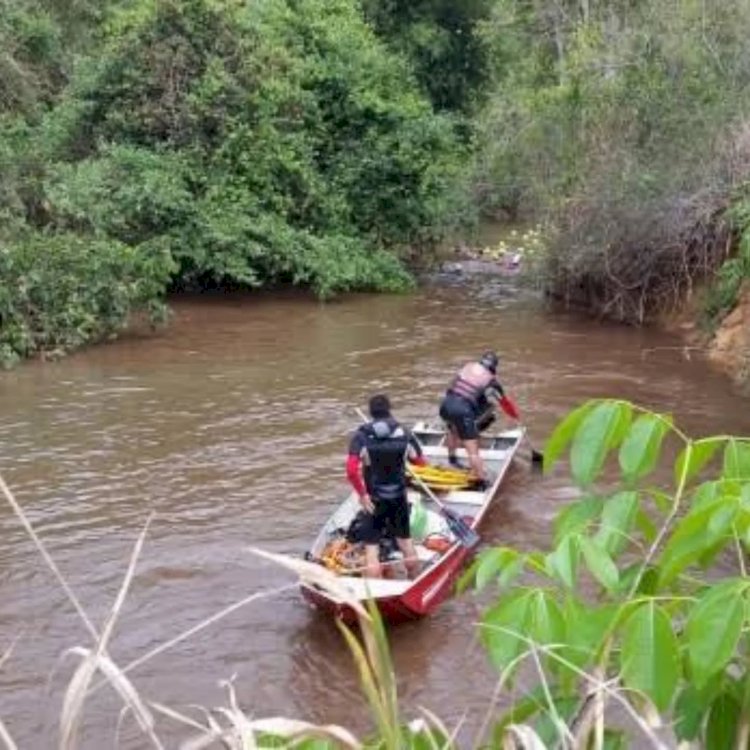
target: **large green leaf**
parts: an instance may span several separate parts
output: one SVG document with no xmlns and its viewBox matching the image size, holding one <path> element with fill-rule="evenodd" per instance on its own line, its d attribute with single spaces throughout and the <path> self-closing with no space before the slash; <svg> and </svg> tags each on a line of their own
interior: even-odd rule
<svg viewBox="0 0 750 750">
<path fill-rule="evenodd" d="M 550 594 L 542 590 L 537 589 L 529 607 L 528 634 L 535 642 L 543 646 L 563 643 L 565 630 L 565 622 L 559 606 Z M 544 656 L 544 662 L 548 671 L 552 672 L 558 672 L 559 661 L 551 656 Z"/>
<path fill-rule="evenodd" d="M 566 535 L 584 531 L 592 520 L 601 512 L 603 505 L 603 499 L 596 497 L 587 497 L 579 501 L 570 504 L 559 513 L 554 522 L 555 532 L 554 541 L 555 545 Z"/>
<path fill-rule="evenodd" d="M 725 479 L 732 479 L 744 481 L 750 481 L 750 441 L 734 439 L 729 439 L 725 447 L 724 454 L 723 470 L 722 474 Z"/>
<path fill-rule="evenodd" d="M 510 548 L 493 548 L 482 552 L 476 571 L 476 587 L 479 591 L 492 580 L 498 580 L 503 586 L 519 572 L 523 563 L 520 553 Z"/>
<path fill-rule="evenodd" d="M 579 541 L 580 547 L 588 568 L 592 574 L 609 592 L 613 592 L 617 587 L 619 579 L 619 573 L 617 567 L 607 552 L 597 543 L 586 537 L 581 537 Z"/>
<path fill-rule="evenodd" d="M 637 493 L 632 491 L 618 493 L 605 501 L 602 516 L 600 528 L 595 537 L 595 541 L 611 555 L 617 555 L 625 548 L 628 542 L 629 534 L 635 523 L 639 506 Z"/>
<path fill-rule="evenodd" d="M 652 472 L 658 460 L 662 441 L 669 428 L 668 423 L 664 418 L 651 414 L 645 414 L 638 417 L 632 424 L 628 433 L 620 447 L 619 456 L 619 463 L 626 481 L 633 482 Z"/>
<path fill-rule="evenodd" d="M 680 452 L 675 463 L 674 472 L 675 483 L 678 487 L 685 473 L 685 481 L 688 481 L 701 471 L 701 470 L 713 457 L 725 439 L 723 438 L 710 438 L 691 442 Z"/>
<path fill-rule="evenodd" d="M 595 480 L 603 465 L 609 450 L 617 445 L 623 438 L 630 423 L 632 410 L 629 404 L 615 401 L 604 401 L 595 406 L 583 419 L 574 436 L 570 454 L 571 470 L 574 479 L 580 486 L 585 487 Z"/>
<path fill-rule="evenodd" d="M 749 482 L 742 485 L 740 489 L 740 499 L 741 507 L 746 510 L 750 510 L 750 482 Z"/>
<path fill-rule="evenodd" d="M 679 674 L 679 657 L 678 644 L 672 629 L 671 621 L 663 609 L 652 599 L 637 608 L 623 623 L 622 628 L 621 668 L 624 682 L 628 687 L 642 691 L 649 696 L 658 709 L 665 712 L 668 708 L 677 685 Z"/>
<path fill-rule="evenodd" d="M 656 527 L 651 518 L 640 506 L 636 514 L 635 524 L 636 526 L 643 536 L 646 542 L 650 544 L 656 537 L 657 531 Z"/>
<path fill-rule="evenodd" d="M 691 502 L 691 511 L 696 511 L 712 503 L 721 496 L 722 492 L 721 481 L 709 481 L 701 484 L 693 491 Z"/>
<path fill-rule="evenodd" d="M 561 657 L 582 669 L 591 664 L 601 646 L 617 615 L 617 606 L 613 604 L 599 607 L 594 607 L 589 604 L 578 601 L 571 596 L 566 600 L 564 608 L 565 635 L 564 646 L 559 652 Z M 573 671 L 561 669 L 572 685 L 577 683 L 580 678 Z"/>
<path fill-rule="evenodd" d="M 688 617 L 686 629 L 689 662 L 695 684 L 700 688 L 715 674 L 722 672 L 736 650 L 745 617 L 745 603 L 744 594 L 749 584 L 742 580 L 729 580 L 708 589 L 694 606 Z"/>
<path fill-rule="evenodd" d="M 537 590 L 532 599 L 529 609 L 529 634 L 537 642 L 544 645 L 562 642 L 565 630 L 565 623 L 559 605 L 549 594 L 541 590 Z"/>
<path fill-rule="evenodd" d="M 656 594 L 658 583 L 658 572 L 654 567 L 649 567 L 642 573 L 643 561 L 637 561 L 627 566 L 620 571 L 620 578 L 617 589 L 618 593 L 623 594 L 629 592 L 638 580 L 638 585 L 635 593 L 647 596 L 652 596 Z"/>
<path fill-rule="evenodd" d="M 674 705 L 673 713 L 675 724 L 675 732 L 678 740 L 692 740 L 697 738 L 701 731 L 704 719 L 711 705 L 726 685 L 723 675 L 717 675 L 708 681 L 706 685 L 699 689 L 694 682 L 688 682 L 679 693 Z"/>
<path fill-rule="evenodd" d="M 741 710 L 740 704 L 735 697 L 728 692 L 723 692 L 712 703 L 709 712 L 705 735 L 704 747 L 711 750 L 723 748 L 734 748 L 737 734 L 737 726 Z"/>
<path fill-rule="evenodd" d="M 552 576 L 556 577 L 566 586 L 571 589 L 575 588 L 579 557 L 578 535 L 572 534 L 563 538 L 558 545 L 554 552 L 548 555 L 545 560 L 548 573 Z"/>
<path fill-rule="evenodd" d="M 698 736 L 706 710 L 706 706 L 702 700 L 698 690 L 693 684 L 688 684 L 679 694 L 674 706 L 675 734 L 679 740 L 693 740 Z"/>
<path fill-rule="evenodd" d="M 599 402 L 591 400 L 585 403 L 569 413 L 555 428 L 544 446 L 544 472 L 547 474 L 573 438 L 582 420 L 595 406 Z"/>
<path fill-rule="evenodd" d="M 528 636 L 529 609 L 534 592 L 524 589 L 520 589 L 505 597 L 494 607 L 487 611 L 482 619 L 482 638 L 489 652 L 491 660 L 498 669 L 504 669 L 520 654 L 528 647 L 523 639 Z"/>
<path fill-rule="evenodd" d="M 731 532 L 732 513 L 727 513 L 724 500 L 720 497 L 696 511 L 692 511 L 679 522 L 662 552 L 658 563 L 660 570 L 659 585 L 663 586 L 669 583 L 687 567 L 700 559 L 702 555 L 709 552 L 723 537 L 728 539 Z"/>
</svg>

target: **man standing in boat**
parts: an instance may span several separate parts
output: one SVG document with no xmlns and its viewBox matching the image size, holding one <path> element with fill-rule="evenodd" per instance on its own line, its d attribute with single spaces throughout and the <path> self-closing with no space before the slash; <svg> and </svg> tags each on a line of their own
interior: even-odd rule
<svg viewBox="0 0 750 750">
<path fill-rule="evenodd" d="M 492 401 L 496 401 L 505 414 L 516 422 L 520 419 L 520 413 L 511 399 L 506 396 L 503 389 L 496 376 L 499 360 L 494 351 L 486 351 L 478 361 L 466 363 L 451 382 L 440 406 L 440 416 L 445 421 L 448 430 L 447 443 L 450 464 L 459 466 L 455 451 L 461 443 L 466 450 L 471 467 L 480 488 L 486 488 L 487 484 L 483 463 L 479 451 L 479 431 L 489 426 L 494 419 Z"/>
<path fill-rule="evenodd" d="M 410 531 L 407 492 L 406 460 L 420 466 L 426 463 L 417 440 L 392 417 L 389 399 L 384 395 L 377 395 L 370 398 L 369 407 L 371 421 L 359 427 L 350 440 L 346 470 L 348 479 L 359 496 L 360 502 L 366 513 L 359 530 L 359 537 L 365 544 L 366 576 L 381 577 L 382 573 L 379 557 L 379 542 L 385 533 L 392 533 L 400 549 L 410 578 L 416 578 L 420 569 Z"/>
</svg>

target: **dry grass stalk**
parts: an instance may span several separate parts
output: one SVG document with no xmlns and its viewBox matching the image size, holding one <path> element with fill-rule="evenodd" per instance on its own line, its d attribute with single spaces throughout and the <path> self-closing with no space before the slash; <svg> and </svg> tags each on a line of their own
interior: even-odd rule
<svg viewBox="0 0 750 750">
<path fill-rule="evenodd" d="M 297 587 L 296 582 L 273 589 L 252 594 L 228 606 L 167 641 L 155 647 L 122 668 L 122 673 L 126 674 L 191 637 L 243 607 L 251 603 L 274 596 Z M 91 687 L 91 692 L 95 692 L 107 682 L 103 681 Z"/>
<path fill-rule="evenodd" d="M 360 683 L 370 706 L 383 746 L 387 750 L 398 750 L 401 746 L 399 710 L 395 675 L 382 619 L 378 615 L 376 605 L 370 601 L 366 610 L 338 577 L 320 565 L 282 555 L 271 554 L 255 548 L 251 551 L 296 573 L 305 582 L 319 586 L 334 595 L 357 613 L 363 645 L 351 630 L 338 621 L 337 624 L 352 654 L 359 673 Z"/>
<path fill-rule="evenodd" d="M 290 556 L 267 552 L 258 548 L 250 547 L 249 551 L 254 554 L 277 564 L 297 574 L 301 580 L 312 585 L 319 586 L 344 602 L 352 608 L 360 618 L 369 619 L 369 615 L 360 602 L 352 596 L 351 592 L 341 581 L 338 577 L 325 568 L 318 564 L 294 558 Z"/>
<path fill-rule="evenodd" d="M 60 720 L 60 750 L 71 750 L 75 747 L 77 735 L 90 683 L 96 671 L 100 670 L 123 700 L 125 704 L 134 714 L 142 731 L 148 736 L 154 746 L 160 750 L 164 747 L 155 733 L 153 716 L 131 683 L 117 666 L 107 655 L 106 650 L 129 589 L 146 535 L 153 516 L 150 516 L 136 542 L 123 582 L 94 649 L 76 648 L 70 651 L 84 658 L 72 678 L 65 695 Z"/>
<path fill-rule="evenodd" d="M 201 735 L 182 744 L 182 750 L 201 750 L 218 741 L 224 742 L 230 750 L 246 750 L 257 747 L 263 747 L 263 737 L 272 737 L 286 740 L 292 745 L 302 740 L 317 739 L 334 742 L 338 745 L 349 750 L 359 750 L 363 746 L 348 730 L 336 725 L 319 725 L 308 722 L 278 717 L 255 720 L 250 720 L 239 707 L 232 682 L 224 682 L 229 694 L 229 708 L 222 707 L 215 710 L 229 722 L 229 727 L 223 728 L 209 715 L 205 725 L 201 726 L 191 719 L 188 720 L 191 726 L 200 728 Z M 172 718 L 180 718 L 176 712 L 170 711 Z"/>
<path fill-rule="evenodd" d="M 334 725 L 320 725 L 278 717 L 251 721 L 240 708 L 231 682 L 225 684 L 229 692 L 229 706 L 215 709 L 217 714 L 229 723 L 223 727 L 212 713 L 202 708 L 206 721 L 200 722 L 160 703 L 145 701 L 124 674 L 249 603 L 297 587 L 297 582 L 272 590 L 253 594 L 233 604 L 121 668 L 107 655 L 107 648 L 130 587 L 151 520 L 147 521 L 135 544 L 124 579 L 100 634 L 93 624 L 1 476 L 0 488 L 45 561 L 63 588 L 94 640 L 94 648 L 75 647 L 66 651 L 82 658 L 66 689 L 60 721 L 60 749 L 71 750 L 75 747 L 86 699 L 99 686 L 109 683 L 121 698 L 125 707 L 123 712 L 133 712 L 141 730 L 157 749 L 164 748 L 154 729 L 154 711 L 200 733 L 184 746 L 185 750 L 197 750 L 221 741 L 231 750 L 244 750 L 258 746 L 255 740 L 270 736 L 288 740 L 292 746 L 305 739 L 315 738 L 333 742 L 342 747 L 359 750 L 361 743 L 345 728 Z M 335 575 L 318 565 L 285 556 L 254 549 L 254 553 L 292 570 L 303 580 L 321 586 L 349 605 L 358 614 L 363 644 L 343 625 L 342 631 L 350 646 L 386 750 L 397 750 L 402 744 L 395 677 L 384 626 L 372 603 L 365 609 Z M 425 733 L 433 750 L 443 750 L 453 746 L 458 727 L 450 734 L 435 715 L 423 708 L 423 714 L 446 741 L 438 743 L 430 730 Z M 10 750 L 16 750 L 16 746 L 4 725 L 0 722 L 0 738 Z M 96 671 L 100 671 L 105 679 L 91 689 L 90 685 Z M 0 660 L 0 666 L 10 652 L 10 648 Z"/>
<path fill-rule="evenodd" d="M 87 695 L 103 684 L 110 684 L 124 702 L 125 710 L 133 713 L 141 730 L 158 750 L 164 747 L 155 732 L 152 710 L 200 731 L 200 736 L 186 746 L 193 748 L 206 747 L 219 740 L 238 750 L 255 746 L 254 736 L 273 735 L 294 741 L 314 737 L 336 742 L 346 748 L 361 748 L 358 740 L 344 728 L 333 725 L 319 725 L 281 718 L 250 721 L 239 708 L 233 686 L 227 682 L 230 707 L 217 709 L 218 713 L 229 721 L 230 726 L 224 729 L 208 711 L 204 725 L 159 703 L 147 704 L 124 673 L 133 669 L 249 603 L 295 587 L 296 583 L 283 586 L 271 591 L 255 593 L 231 605 L 132 662 L 122 669 L 107 655 L 107 648 L 134 576 L 137 563 L 153 516 L 149 517 L 135 544 L 123 581 L 100 635 L 5 482 L 0 475 L 0 489 L 44 560 L 57 579 L 95 641 L 95 648 L 73 647 L 66 652 L 83 658 L 72 677 L 65 694 L 60 719 L 60 750 L 71 750 L 75 747 Z M 347 592 L 327 570 L 322 578 L 315 576 L 322 568 L 300 561 L 301 568 L 290 558 L 257 551 L 261 555 L 327 585 L 339 595 Z M 0 736 L 8 750 L 18 750 L 5 726 L 0 721 Z M 90 684 L 97 669 L 105 679 L 92 689 Z M 365 619 L 369 617 L 360 604 L 352 602 Z M 11 652 L 9 648 L 0 659 L 0 667 Z"/>
<path fill-rule="evenodd" d="M 89 632 L 94 640 L 99 640 L 98 632 L 52 558 L 47 551 L 28 519 L 1 475 L 0 476 L 0 490 L 6 498 L 14 512 L 21 522 L 24 528 L 34 543 L 45 562 L 55 576 L 84 623 Z"/>
<path fill-rule="evenodd" d="M 512 724 L 505 728 L 502 747 L 503 750 L 547 750 L 547 748 L 538 735 L 532 728 L 526 725 Z"/>
<path fill-rule="evenodd" d="M 4 742 L 7 750 L 18 750 L 17 746 L 2 721 L 0 721 L 0 737 Z"/>
</svg>

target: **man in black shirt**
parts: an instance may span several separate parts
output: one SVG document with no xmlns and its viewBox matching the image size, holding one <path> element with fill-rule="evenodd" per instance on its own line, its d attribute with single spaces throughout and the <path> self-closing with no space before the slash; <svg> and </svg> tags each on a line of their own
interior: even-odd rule
<svg viewBox="0 0 750 750">
<path fill-rule="evenodd" d="M 379 541 L 385 533 L 391 532 L 404 556 L 408 575 L 415 578 L 420 568 L 409 529 L 409 508 L 407 500 L 406 461 L 422 466 L 425 462 L 420 446 L 413 436 L 392 417 L 388 397 L 380 394 L 370 400 L 369 409 L 372 420 L 357 429 L 350 441 L 347 462 L 347 477 L 359 496 L 360 503 L 367 514 L 360 528 L 360 537 L 365 544 L 366 572 L 367 577 L 382 577 L 382 571 L 379 560 Z"/>
</svg>

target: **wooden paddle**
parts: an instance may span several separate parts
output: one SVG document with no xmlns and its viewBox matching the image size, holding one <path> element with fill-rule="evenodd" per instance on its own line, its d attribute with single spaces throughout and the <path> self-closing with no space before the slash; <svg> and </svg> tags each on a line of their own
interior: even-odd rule
<svg viewBox="0 0 750 750">
<path fill-rule="evenodd" d="M 407 461 L 405 467 L 407 472 L 438 507 L 441 513 L 445 518 L 449 528 L 463 546 L 469 549 L 473 548 L 479 543 L 480 539 L 479 535 L 454 511 L 441 502 L 435 494 L 410 468 Z M 361 409 L 355 408 L 358 414 L 365 424 L 369 421 Z"/>
</svg>

